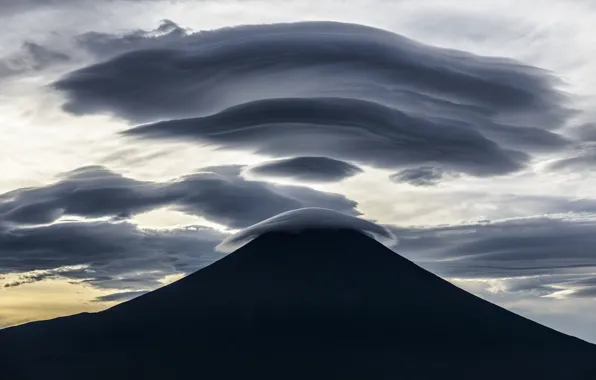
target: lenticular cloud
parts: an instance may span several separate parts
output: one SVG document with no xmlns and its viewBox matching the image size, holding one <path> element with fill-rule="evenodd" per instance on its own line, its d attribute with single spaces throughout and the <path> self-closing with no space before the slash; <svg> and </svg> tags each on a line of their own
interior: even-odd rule
<svg viewBox="0 0 596 380">
<path fill-rule="evenodd" d="M 464 52 L 428 46 L 390 32 L 366 26 L 331 22 L 300 22 L 298 23 L 243 26 L 193 33 L 172 25 L 158 33 L 140 32 L 122 36 L 87 34 L 79 43 L 107 60 L 70 73 L 54 85 L 66 95 L 65 109 L 74 114 L 108 113 L 141 125 L 126 132 L 137 138 L 196 140 L 225 148 L 242 149 L 278 157 L 313 155 L 391 169 L 426 166 L 477 176 L 501 175 L 521 170 L 534 154 L 567 148 L 569 142 L 556 132 L 572 113 L 565 107 L 565 97 L 556 89 L 557 81 L 548 72 L 507 59 L 477 56 Z"/>
<path fill-rule="evenodd" d="M 397 242 L 393 233 L 384 227 L 369 221 L 327 209 L 321 208 L 303 208 L 286 212 L 265 220 L 242 230 L 235 234 L 223 240 L 216 248 L 220 252 L 228 253 L 232 252 L 253 240 L 259 236 L 269 232 L 277 231 L 292 232 L 299 232 L 305 229 L 349 229 L 359 231 L 368 235 L 388 246 L 392 246 Z"/>
</svg>

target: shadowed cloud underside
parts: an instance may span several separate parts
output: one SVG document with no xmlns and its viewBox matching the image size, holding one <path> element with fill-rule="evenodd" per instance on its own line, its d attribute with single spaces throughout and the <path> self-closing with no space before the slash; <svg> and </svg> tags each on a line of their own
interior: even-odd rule
<svg viewBox="0 0 596 380">
<path fill-rule="evenodd" d="M 432 165 L 477 176 L 499 175 L 517 171 L 524 167 L 533 153 L 557 151 L 569 145 L 568 140 L 556 132 L 572 113 L 567 107 L 565 96 L 556 89 L 557 82 L 549 72 L 505 59 L 476 56 L 468 53 L 428 46 L 389 32 L 361 25 L 327 22 L 300 22 L 286 24 L 250 25 L 193 33 L 166 22 L 158 35 L 142 32 L 118 37 L 98 34 L 88 35 L 78 41 L 83 47 L 111 58 L 103 62 L 75 71 L 56 82 L 54 86 L 67 96 L 65 109 L 73 114 L 105 113 L 117 115 L 133 123 L 149 123 L 127 132 L 137 137 L 186 139 L 192 138 L 218 146 L 243 149 L 280 157 L 303 155 L 322 156 L 389 168 L 418 165 Z"/>
</svg>

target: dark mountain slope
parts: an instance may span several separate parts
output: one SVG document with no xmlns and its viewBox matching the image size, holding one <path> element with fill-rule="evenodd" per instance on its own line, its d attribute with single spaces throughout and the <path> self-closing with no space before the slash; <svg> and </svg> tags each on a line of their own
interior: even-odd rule
<svg viewBox="0 0 596 380">
<path fill-rule="evenodd" d="M 423 378 L 494 379 L 592 379 L 596 377 L 595 367 L 591 363 L 596 357 L 595 347 L 578 339 L 556 332 L 482 300 L 429 273 L 368 237 L 354 230 L 306 230 L 300 233 L 268 232 L 221 260 L 175 283 L 100 313 L 79 315 L 26 325 L 0 331 L 0 368 L 13 379 L 67 379 L 290 378 L 419 379 Z"/>
</svg>

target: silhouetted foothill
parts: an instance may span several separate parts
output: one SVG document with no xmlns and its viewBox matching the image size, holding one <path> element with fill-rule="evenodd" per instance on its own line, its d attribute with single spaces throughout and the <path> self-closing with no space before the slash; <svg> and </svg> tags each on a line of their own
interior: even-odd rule
<svg viewBox="0 0 596 380">
<path fill-rule="evenodd" d="M 478 298 L 426 271 L 362 233 L 340 228 L 322 228 L 291 232 L 267 232 L 221 260 L 173 284 L 96 314 L 83 314 L 25 325 L 0 331 L 0 368 L 13 379 L 134 379 L 232 378 L 395 379 L 590 379 L 595 369 L 591 362 L 596 355 L 596 349 L 593 345 L 542 326 Z"/>
</svg>

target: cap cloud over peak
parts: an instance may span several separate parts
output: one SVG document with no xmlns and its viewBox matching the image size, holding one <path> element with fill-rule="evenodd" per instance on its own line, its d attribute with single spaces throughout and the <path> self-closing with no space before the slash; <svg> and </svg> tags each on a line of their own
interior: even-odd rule
<svg viewBox="0 0 596 380">
<path fill-rule="evenodd" d="M 233 251 L 246 244 L 259 236 L 269 232 L 297 232 L 307 229 L 348 229 L 358 231 L 370 236 L 385 244 L 390 246 L 396 243 L 395 237 L 390 230 L 373 222 L 328 209 L 312 207 L 313 208 L 303 208 L 285 212 L 260 222 L 244 229 L 233 235 L 227 237 L 216 247 L 218 251 L 228 253 Z"/>
</svg>

